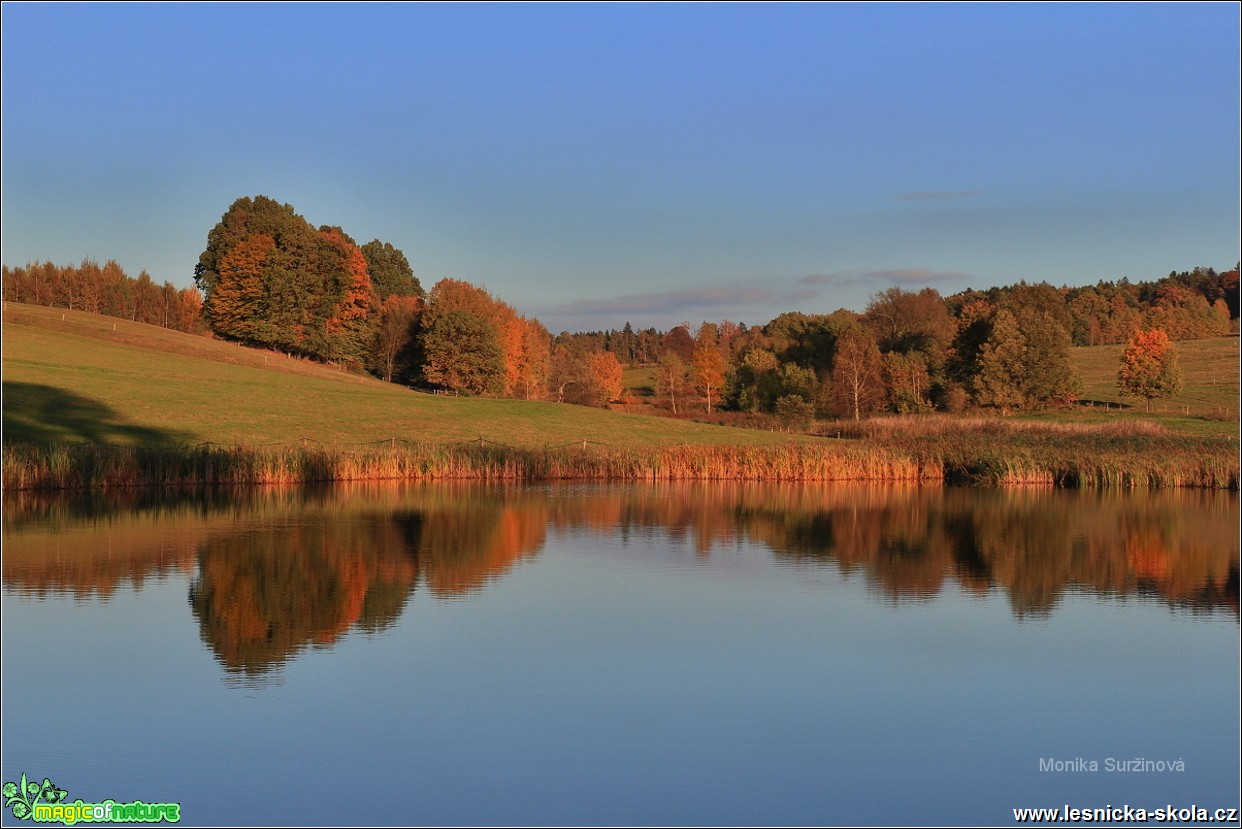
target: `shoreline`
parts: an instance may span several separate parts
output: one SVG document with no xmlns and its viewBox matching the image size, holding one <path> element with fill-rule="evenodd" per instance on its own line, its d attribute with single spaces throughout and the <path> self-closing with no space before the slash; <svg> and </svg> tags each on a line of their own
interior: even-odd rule
<svg viewBox="0 0 1242 829">
<path fill-rule="evenodd" d="M 295 446 L 262 447 L 198 445 L 143 447 L 94 444 L 41 445 L 13 442 L 4 444 L 3 489 L 25 491 L 405 480 L 552 481 L 665 481 L 876 482 L 974 486 L 1039 486 L 1086 489 L 1160 489 L 1181 487 L 1235 491 L 1240 487 L 1237 441 L 1179 435 L 1047 434 L 1029 430 L 1003 435 L 964 434 L 955 436 L 910 435 L 903 438 L 821 439 L 823 443 L 791 443 L 775 446 L 686 444 L 653 449 L 608 447 L 589 443 L 540 448 L 509 446 L 480 439 L 469 443 L 443 444 L 391 441 L 364 450 Z"/>
</svg>

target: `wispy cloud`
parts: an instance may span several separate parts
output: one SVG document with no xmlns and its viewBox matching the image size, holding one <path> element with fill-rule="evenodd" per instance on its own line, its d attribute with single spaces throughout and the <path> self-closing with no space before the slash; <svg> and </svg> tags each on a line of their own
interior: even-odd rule
<svg viewBox="0 0 1242 829">
<path fill-rule="evenodd" d="M 896 283 L 909 283 L 922 284 L 962 280 L 970 278 L 968 274 L 961 272 L 936 271 L 926 268 L 909 268 L 905 269 L 868 271 L 865 275 L 869 280 L 884 280 Z"/>
<path fill-rule="evenodd" d="M 972 189 L 970 190 L 948 191 L 923 191 L 895 193 L 892 198 L 899 201 L 945 201 L 969 198 L 983 194 L 986 190 L 980 189 Z"/>
<path fill-rule="evenodd" d="M 574 301 L 550 309 L 550 313 L 577 316 L 611 316 L 627 314 L 692 314 L 729 308 L 741 309 L 769 303 L 806 301 L 818 295 L 815 290 L 806 288 L 785 291 L 759 286 L 730 285 L 687 289 L 674 291 L 624 295 L 608 298 Z"/>
<path fill-rule="evenodd" d="M 808 274 L 799 278 L 797 281 L 804 284 L 847 284 L 848 273 L 835 274 L 833 273 L 823 273 L 821 274 Z"/>
<path fill-rule="evenodd" d="M 895 284 L 930 284 L 942 282 L 950 282 L 970 279 L 969 275 L 963 272 L 947 271 L 935 271 L 928 268 L 907 268 L 901 269 L 858 271 L 845 271 L 834 273 L 808 274 L 798 279 L 802 284 L 846 286 L 873 285 L 878 282 L 885 282 Z"/>
</svg>

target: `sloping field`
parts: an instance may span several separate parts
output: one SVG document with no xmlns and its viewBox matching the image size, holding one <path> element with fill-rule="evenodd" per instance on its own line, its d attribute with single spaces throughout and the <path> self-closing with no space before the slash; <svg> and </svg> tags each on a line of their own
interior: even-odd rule
<svg viewBox="0 0 1242 829">
<path fill-rule="evenodd" d="M 788 437 L 538 401 L 491 400 L 428 395 L 299 359 L 151 326 L 82 312 L 6 303 L 3 314 L 3 425 L 5 441 L 114 443 L 136 445 L 209 442 L 252 445 L 309 441 L 342 447 L 392 438 L 445 443 L 483 438 L 500 443 L 533 447 L 585 441 L 639 447 L 691 444 L 770 444 L 788 442 Z"/>
<path fill-rule="evenodd" d="M 1102 419 L 1134 417 L 1158 422 L 1179 431 L 1201 434 L 1236 435 L 1239 421 L 1239 337 L 1233 336 L 1198 340 L 1174 342 L 1183 381 L 1183 390 L 1174 397 L 1153 400 L 1151 413 L 1146 412 L 1146 403 L 1141 399 L 1121 396 L 1117 391 L 1116 378 L 1124 346 L 1120 345 L 1074 348 L 1073 359 L 1083 383 L 1081 405 L 1075 408 L 1074 418 Z"/>
<path fill-rule="evenodd" d="M 1174 342 L 1183 381 L 1183 389 L 1176 397 L 1153 400 L 1153 412 L 1183 413 L 1193 415 L 1237 418 L 1239 398 L 1239 337 L 1234 336 L 1197 340 Z M 1084 399 L 1145 410 L 1145 403 L 1141 399 L 1121 397 L 1117 392 L 1116 379 L 1124 345 L 1074 348 L 1074 359 L 1084 382 Z"/>
</svg>

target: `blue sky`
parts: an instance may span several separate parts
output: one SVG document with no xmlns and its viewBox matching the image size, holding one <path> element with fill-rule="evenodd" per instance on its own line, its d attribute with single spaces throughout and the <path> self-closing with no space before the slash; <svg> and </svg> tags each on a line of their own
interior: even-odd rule
<svg viewBox="0 0 1242 829">
<path fill-rule="evenodd" d="M 380 238 L 404 250 L 426 288 L 445 276 L 478 283 L 555 331 L 729 319 L 757 325 L 784 311 L 862 310 L 873 293 L 893 286 L 949 292 L 1025 280 L 1074 285 L 1122 277 L 1143 281 L 1196 266 L 1231 267 L 1239 257 L 1239 4 L 1045 4 L 479 5 L 5 4 L 3 8 L 3 262 L 116 260 L 128 271 L 187 286 L 208 232 L 236 197 L 262 194 L 291 204 L 313 224 L 339 224 L 360 242 Z"/>
</svg>

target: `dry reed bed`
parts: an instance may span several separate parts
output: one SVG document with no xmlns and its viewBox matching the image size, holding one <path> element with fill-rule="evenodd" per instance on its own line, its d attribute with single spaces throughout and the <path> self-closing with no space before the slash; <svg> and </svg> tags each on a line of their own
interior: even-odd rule
<svg viewBox="0 0 1242 829">
<path fill-rule="evenodd" d="M 944 467 L 948 482 L 1006 485 L 1048 485 L 1089 488 L 1155 488 L 1188 487 L 1237 489 L 1239 476 L 1238 440 L 1184 435 L 1149 421 L 1125 421 L 1113 424 L 1095 424 L 1006 420 L 995 418 L 904 417 L 879 419 L 859 425 L 856 434 L 860 441 L 881 443 L 894 451 L 917 457 L 937 459 Z"/>
<path fill-rule="evenodd" d="M 682 480 L 825 481 L 829 480 L 940 481 L 944 471 L 883 451 L 866 450 L 851 444 L 817 447 L 678 446 L 657 450 L 630 450 L 607 447 L 534 449 L 481 444 L 414 444 L 357 450 L 317 448 L 177 447 L 141 448 L 87 444 L 46 447 L 14 444 L 5 447 L 3 463 L 4 488 L 12 490 L 99 488 L 212 484 L 234 485 L 373 480 L 421 480 L 454 479 L 531 481 L 554 480 Z"/>
<path fill-rule="evenodd" d="M 794 481 L 871 481 L 999 485 L 1037 485 L 1092 488 L 1239 488 L 1238 441 L 1178 435 L 1148 422 L 1100 426 L 921 417 L 885 419 L 850 425 L 848 437 L 775 446 L 676 446 L 659 449 L 625 449 L 593 445 L 588 447 L 526 448 L 489 444 L 406 444 L 358 449 L 211 446 L 142 448 L 87 444 L 50 446 L 5 445 L 2 482 L 7 490 L 294 483 L 329 481 L 461 479 L 531 481 L 566 480 L 678 481 L 683 480 Z"/>
</svg>

